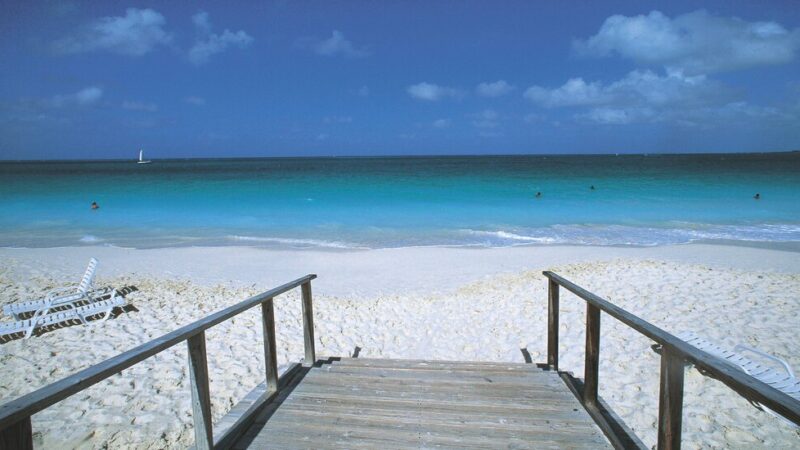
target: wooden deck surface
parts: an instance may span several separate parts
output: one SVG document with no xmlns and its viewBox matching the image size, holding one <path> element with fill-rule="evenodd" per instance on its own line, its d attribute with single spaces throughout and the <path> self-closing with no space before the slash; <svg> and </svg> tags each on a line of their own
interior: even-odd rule
<svg viewBox="0 0 800 450">
<path fill-rule="evenodd" d="M 238 449 L 346 449 L 469 448 L 611 448 L 606 437 L 555 372 L 542 370 L 531 364 L 364 359 L 337 360 L 308 370 L 297 383 L 281 392 L 278 399 L 264 409 L 234 447 Z"/>
</svg>

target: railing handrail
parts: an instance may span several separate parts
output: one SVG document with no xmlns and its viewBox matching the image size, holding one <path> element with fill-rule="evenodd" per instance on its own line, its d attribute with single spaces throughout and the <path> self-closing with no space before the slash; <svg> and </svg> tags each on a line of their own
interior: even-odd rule
<svg viewBox="0 0 800 450">
<path fill-rule="evenodd" d="M 316 274 L 310 274 L 247 299 L 141 345 L 18 398 L 0 406 L 0 430 L 32 415 L 119 372 L 191 338 L 220 323 L 283 293 L 307 283 L 316 278 Z"/>
<path fill-rule="evenodd" d="M 594 294 L 553 272 L 542 272 L 548 279 L 570 291 L 579 297 L 668 349 L 671 353 L 703 370 L 749 400 L 757 402 L 795 423 L 800 425 L 800 401 L 747 374 L 729 362 L 709 353 L 702 351 L 673 335 Z"/>
</svg>

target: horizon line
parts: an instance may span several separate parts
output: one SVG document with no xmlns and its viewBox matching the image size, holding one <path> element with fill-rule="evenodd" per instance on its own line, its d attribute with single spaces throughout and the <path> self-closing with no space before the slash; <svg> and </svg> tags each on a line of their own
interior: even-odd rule
<svg viewBox="0 0 800 450">
<path fill-rule="evenodd" d="M 552 157 L 597 156 L 632 156 L 697 155 L 737 155 L 760 154 L 799 153 L 800 149 L 785 150 L 714 152 L 651 152 L 629 153 L 519 153 L 497 154 L 397 154 L 375 155 L 315 155 L 277 156 L 223 156 L 150 158 L 151 161 L 209 160 L 237 160 L 260 159 L 326 159 L 347 158 L 351 159 L 364 158 L 386 159 L 407 158 L 435 158 L 494 157 L 522 157 L 529 156 Z M 92 159 L 78 158 L 48 159 L 0 159 L 0 163 L 49 162 L 110 162 L 137 161 L 137 158 L 102 158 Z"/>
</svg>

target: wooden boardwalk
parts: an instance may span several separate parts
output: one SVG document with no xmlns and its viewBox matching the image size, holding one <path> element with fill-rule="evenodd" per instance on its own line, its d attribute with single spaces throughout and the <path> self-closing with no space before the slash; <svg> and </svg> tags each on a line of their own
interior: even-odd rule
<svg viewBox="0 0 800 450">
<path fill-rule="evenodd" d="M 345 358 L 306 369 L 281 391 L 284 395 L 278 397 L 262 411 L 233 448 L 329 449 L 486 448 L 612 448 L 603 433 L 556 372 L 539 368 L 531 364 Z"/>
</svg>

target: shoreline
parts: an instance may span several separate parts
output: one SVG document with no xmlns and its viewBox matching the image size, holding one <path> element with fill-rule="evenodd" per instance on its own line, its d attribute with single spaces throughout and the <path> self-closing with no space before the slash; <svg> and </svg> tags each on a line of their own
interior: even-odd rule
<svg viewBox="0 0 800 450">
<path fill-rule="evenodd" d="M 32 273 L 63 278 L 66 282 L 82 274 L 89 257 L 100 259 L 98 277 L 137 276 L 160 279 L 180 279 L 203 285 L 224 283 L 228 285 L 270 287 L 312 272 L 319 275 L 317 285 L 326 292 L 337 295 L 349 294 L 370 295 L 385 292 L 399 293 L 436 291 L 443 292 L 451 291 L 459 286 L 488 276 L 532 270 L 543 270 L 555 265 L 620 260 L 655 260 L 679 263 L 701 264 L 720 268 L 763 272 L 800 273 L 800 257 L 793 251 L 737 245 L 714 245 L 697 243 L 649 247 L 623 247 L 547 245 L 482 248 L 450 247 L 411 247 L 361 250 L 296 249 L 292 250 L 237 246 L 215 247 L 176 247 L 152 249 L 134 249 L 118 247 L 92 246 L 45 248 L 0 248 L 0 264 L 6 265 L 11 275 L 18 273 L 19 277 Z"/>
</svg>

